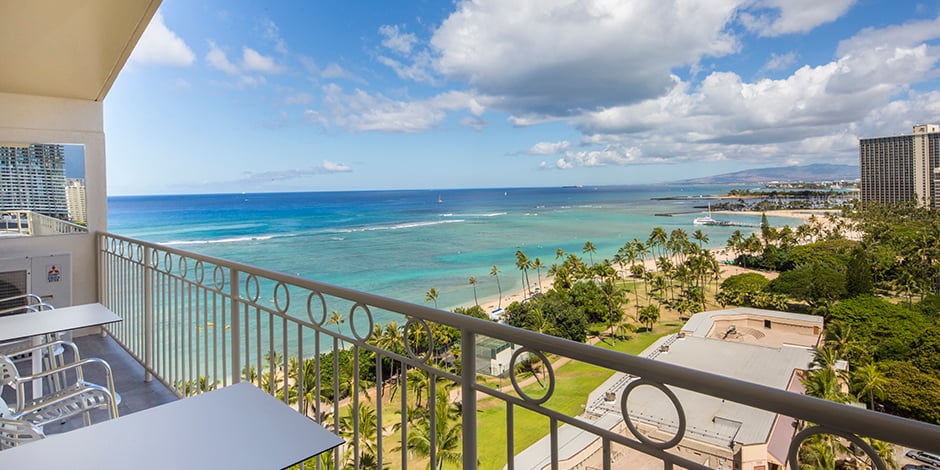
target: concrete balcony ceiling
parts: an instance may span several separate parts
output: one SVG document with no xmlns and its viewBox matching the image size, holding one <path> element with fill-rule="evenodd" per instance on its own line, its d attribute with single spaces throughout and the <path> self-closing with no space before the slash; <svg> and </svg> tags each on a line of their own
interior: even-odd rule
<svg viewBox="0 0 940 470">
<path fill-rule="evenodd" d="M 161 0 L 32 0 L 5 2 L 0 9 L 0 59 L 3 63 L 0 73 L 0 92 L 100 101 L 104 98 L 160 4 Z"/>
</svg>

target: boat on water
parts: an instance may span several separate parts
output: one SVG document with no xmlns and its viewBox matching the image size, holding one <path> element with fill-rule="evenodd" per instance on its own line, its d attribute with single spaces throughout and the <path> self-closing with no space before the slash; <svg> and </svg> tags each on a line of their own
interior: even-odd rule
<svg viewBox="0 0 940 470">
<path fill-rule="evenodd" d="M 722 223 L 715 219 L 709 215 L 709 216 L 698 217 L 693 220 L 693 225 L 718 225 Z"/>
<path fill-rule="evenodd" d="M 693 225 L 720 226 L 729 226 L 734 225 L 730 222 L 726 221 L 721 221 L 716 219 L 711 216 L 710 205 L 708 207 L 708 213 L 706 216 L 698 217 L 693 220 Z"/>
</svg>

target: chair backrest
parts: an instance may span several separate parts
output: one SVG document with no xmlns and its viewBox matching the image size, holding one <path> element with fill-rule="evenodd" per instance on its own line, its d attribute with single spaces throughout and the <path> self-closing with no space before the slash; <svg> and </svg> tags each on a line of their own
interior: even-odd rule
<svg viewBox="0 0 940 470">
<path fill-rule="evenodd" d="M 19 373 L 12 359 L 8 356 L 4 355 L 0 355 L 0 392 L 6 386 L 15 387 L 15 380 L 19 377 Z"/>
<path fill-rule="evenodd" d="M 21 444 L 41 439 L 45 437 L 41 430 L 31 424 L 23 421 L 0 417 L 0 451 L 17 446 Z"/>
</svg>

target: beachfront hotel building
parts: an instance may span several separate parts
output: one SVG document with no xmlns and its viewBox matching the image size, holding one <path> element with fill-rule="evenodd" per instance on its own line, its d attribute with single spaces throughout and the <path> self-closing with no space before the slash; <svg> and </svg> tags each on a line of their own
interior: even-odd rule
<svg viewBox="0 0 940 470">
<path fill-rule="evenodd" d="M 47 216 L 59 218 L 68 218 L 69 212 L 66 190 L 64 145 L 55 144 L 32 144 L 0 144 L 0 210 L 23 210 L 34 211 Z"/>
<path fill-rule="evenodd" d="M 559 431 L 565 426 L 579 429 L 593 442 L 597 469 L 625 468 L 623 448 L 660 468 L 711 469 L 694 453 L 698 424 L 678 432 L 678 442 L 647 442 L 642 434 L 583 420 L 581 414 L 559 409 L 557 385 L 567 380 L 555 358 L 581 363 L 602 373 L 628 374 L 659 390 L 675 390 L 687 423 L 702 423 L 698 417 L 714 404 L 752 408 L 800 423 L 789 450 L 805 442 L 812 422 L 842 436 L 875 438 L 896 444 L 900 453 L 907 447 L 940 453 L 940 426 L 820 400 L 783 390 L 779 383 L 768 385 L 741 381 L 722 374 L 682 366 L 666 359 L 682 357 L 684 344 L 731 341 L 684 336 L 652 359 L 565 340 L 501 324 L 245 264 L 244 260 L 217 258 L 112 233 L 108 226 L 106 139 L 103 124 L 109 91 L 160 5 L 160 0 L 44 0 L 19 3 L 0 17 L 0 124 L 0 143 L 67 142 L 84 146 L 87 224 L 84 230 L 43 236 L 0 237 L 0 274 L 12 274 L 22 281 L 20 289 L 33 290 L 42 283 L 69 288 L 67 295 L 53 294 L 62 305 L 101 304 L 115 313 L 122 321 L 73 333 L 84 357 L 104 357 L 112 365 L 122 421 L 135 412 L 204 392 L 201 383 L 219 389 L 247 381 L 274 395 L 290 386 L 306 387 L 283 395 L 285 404 L 337 430 L 339 416 L 349 416 L 352 423 L 371 422 L 386 430 L 384 418 L 402 424 L 397 431 L 367 435 L 362 426 L 353 426 L 346 437 L 348 444 L 331 451 L 336 466 L 425 468 L 429 460 L 412 461 L 410 452 L 395 451 L 420 430 L 404 421 L 413 392 L 402 386 L 397 393 L 384 393 L 394 377 L 376 375 L 376 381 L 359 380 L 359 354 L 353 354 L 348 378 L 329 372 L 333 361 L 306 361 L 302 370 L 316 381 L 292 380 L 290 361 L 324 351 L 369 351 L 394 364 L 394 375 L 413 370 L 441 380 L 429 380 L 431 388 L 449 380 L 461 398 L 460 415 L 437 424 L 459 423 L 459 463 L 448 462 L 444 468 L 533 468 L 523 464 L 523 439 L 532 434 L 549 436 L 541 456 L 558 469 L 575 441 Z M 461 361 L 456 371 L 440 369 L 425 351 L 383 345 L 373 337 L 372 313 L 379 310 L 401 315 L 406 331 L 431 333 L 431 325 L 460 330 L 461 357 L 476 358 L 477 338 L 491 338 L 521 347 L 508 362 L 529 353 L 543 363 L 545 388 L 540 392 L 512 372 L 507 380 L 479 379 L 474 360 Z M 22 447 L 43 444 L 75 460 L 71 468 L 102 468 L 131 442 L 147 442 L 151 449 L 138 453 L 141 464 L 169 454 L 190 462 L 166 437 L 187 434 L 170 432 L 132 433 L 102 443 L 106 450 L 62 446 L 70 440 L 64 435 Z M 375 413 L 308 398 L 308 392 L 330 390 L 335 398 L 348 381 L 349 388 L 384 397 Z M 227 455 L 235 442 L 256 442 L 263 433 L 234 429 L 244 435 L 226 440 L 209 431 L 198 436 L 204 452 Z M 760 443 L 742 449 L 741 463 L 757 470 L 766 456 Z M 741 414 L 742 431 L 769 421 L 762 416 Z M 19 449 L 0 450 L 0 468 L 14 468 L 5 456 Z M 274 456 L 270 449 L 260 444 L 250 446 L 261 456 Z M 344 323 L 341 331 L 327 320 L 333 312 Z M 438 394 L 424 393 L 424 403 L 437 403 Z M 43 25 L 42 41 L 33 39 L 37 23 Z M 376 453 L 370 466 L 363 457 L 370 449 Z M 711 397 L 707 403 L 679 391 Z M 49 433 L 66 429 L 59 424 L 44 428 Z M 232 415 L 246 413 L 245 408 L 231 407 Z M 198 152 L 192 158 L 222 158 Z M 750 328 L 764 332 L 763 322 Z M 226 421 L 211 423 L 224 430 Z M 616 412 L 602 419 L 617 420 Z M 202 406 L 196 397 L 192 409 Z"/>
<path fill-rule="evenodd" d="M 921 206 L 930 207 L 940 207 L 940 126 L 933 124 L 915 125 L 911 134 L 860 139 L 861 201 L 894 204 L 915 201 Z"/>
</svg>

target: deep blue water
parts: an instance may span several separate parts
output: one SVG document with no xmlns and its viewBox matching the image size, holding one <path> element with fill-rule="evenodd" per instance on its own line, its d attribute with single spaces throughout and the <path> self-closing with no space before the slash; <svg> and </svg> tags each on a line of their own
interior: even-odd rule
<svg viewBox="0 0 940 470">
<path fill-rule="evenodd" d="M 504 293 L 521 289 L 521 275 L 514 265 L 516 250 L 521 249 L 531 258 L 540 257 L 547 266 L 555 259 L 556 248 L 579 253 L 587 240 L 599 249 L 594 259 L 611 258 L 619 247 L 632 238 L 646 240 L 653 227 L 661 226 L 668 232 L 680 227 L 690 233 L 700 228 L 707 233 L 713 246 L 723 245 L 737 227 L 693 226 L 694 213 L 659 218 L 656 213 L 694 211 L 693 206 L 706 206 L 706 200 L 651 200 L 655 197 L 708 195 L 728 192 L 729 186 L 653 186 L 374 191 L 109 197 L 109 231 L 136 238 L 404 300 L 423 303 L 427 290 L 434 286 L 440 293 L 439 304 L 444 308 L 473 303 L 473 292 L 467 278 L 476 276 L 479 300 L 497 296 L 496 280 L 488 273 L 497 264 Z M 725 220 L 757 225 L 759 218 L 751 216 L 720 216 Z"/>
</svg>

